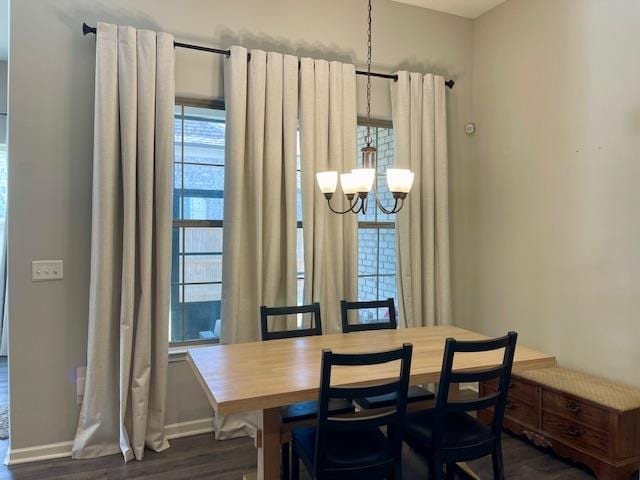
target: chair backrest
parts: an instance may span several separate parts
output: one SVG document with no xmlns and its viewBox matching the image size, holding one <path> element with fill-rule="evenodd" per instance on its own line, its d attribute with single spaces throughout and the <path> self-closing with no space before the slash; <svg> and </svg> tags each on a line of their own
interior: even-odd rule
<svg viewBox="0 0 640 480">
<path fill-rule="evenodd" d="M 517 338 L 517 332 L 509 332 L 506 336 L 494 339 L 478 341 L 459 341 L 449 337 L 446 341 L 441 376 L 436 399 L 436 416 L 433 435 L 434 448 L 438 448 L 445 428 L 445 414 L 451 412 L 468 412 L 493 407 L 494 414 L 491 426 L 492 435 L 496 436 L 500 434 L 502 426 L 510 381 L 511 373 Z M 476 369 L 472 371 L 454 371 L 453 366 L 456 353 L 483 352 L 494 351 L 504 349 L 501 363 L 496 366 L 485 369 Z M 449 400 L 450 387 L 452 383 L 469 383 L 478 382 L 497 379 L 497 392 L 478 398 L 466 400 L 461 399 Z"/>
<path fill-rule="evenodd" d="M 384 329 L 396 329 L 397 327 L 395 304 L 393 297 L 386 300 L 355 302 L 351 302 L 343 300 L 340 302 L 341 306 L 342 329 L 344 334 L 351 332 Z M 388 309 L 388 321 L 371 323 L 359 323 L 355 324 L 349 323 L 349 311 L 354 310 L 371 309 L 385 308 Z"/>
<path fill-rule="evenodd" d="M 322 328 L 320 306 L 319 302 L 309 305 L 278 307 L 270 307 L 260 306 L 261 324 L 261 338 L 263 341 L 270 340 L 318 335 L 322 335 Z M 278 316 L 296 315 L 310 313 L 312 314 L 312 323 L 311 327 L 307 328 L 288 330 L 269 331 L 269 317 Z"/>
<path fill-rule="evenodd" d="M 325 469 L 326 444 L 328 436 L 331 432 L 341 433 L 348 430 L 355 431 L 372 427 L 387 426 L 389 446 L 391 457 L 389 463 L 361 468 L 358 472 L 362 473 L 367 472 L 372 475 L 377 472 L 389 472 L 396 463 L 401 461 L 401 451 L 407 401 L 407 393 L 410 377 L 412 345 L 407 343 L 395 350 L 372 353 L 350 354 L 337 354 L 328 349 L 323 350 L 321 376 L 315 459 L 316 475 L 320 475 Z M 332 367 L 337 366 L 360 367 L 364 368 L 396 361 L 400 362 L 398 377 L 389 382 L 362 386 L 331 386 Z M 329 403 L 331 399 L 349 399 L 391 394 L 396 393 L 396 404 L 387 410 L 363 410 L 354 416 L 346 417 L 332 417 L 329 412 Z M 355 473 L 354 469 L 344 467 L 348 472 Z"/>
</svg>

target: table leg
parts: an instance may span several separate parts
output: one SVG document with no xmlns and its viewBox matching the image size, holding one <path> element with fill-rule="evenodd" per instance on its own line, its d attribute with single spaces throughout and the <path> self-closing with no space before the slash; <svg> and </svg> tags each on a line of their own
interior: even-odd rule
<svg viewBox="0 0 640 480">
<path fill-rule="evenodd" d="M 280 438 L 281 419 L 280 412 L 280 408 L 267 409 L 262 411 L 261 420 L 261 427 L 262 439 L 258 443 L 258 463 L 257 480 L 271 480 L 280 478 L 280 449 L 281 445 Z"/>
</svg>

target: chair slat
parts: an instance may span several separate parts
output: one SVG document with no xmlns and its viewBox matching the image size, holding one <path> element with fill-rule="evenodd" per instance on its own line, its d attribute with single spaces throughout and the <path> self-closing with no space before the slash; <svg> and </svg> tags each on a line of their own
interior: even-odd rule
<svg viewBox="0 0 640 480">
<path fill-rule="evenodd" d="M 452 372 L 449 378 L 451 383 L 470 383 L 484 381 L 494 379 L 499 377 L 504 374 L 505 366 L 501 364 L 501 366 L 491 369 L 468 372 Z"/>
<path fill-rule="evenodd" d="M 387 329 L 397 329 L 397 324 L 394 298 L 389 298 L 386 300 L 362 301 L 351 302 L 343 300 L 340 302 L 341 306 L 342 326 L 343 333 L 347 333 L 374 330 Z M 387 308 L 389 313 L 389 322 L 380 322 L 361 324 L 350 324 L 348 320 L 348 312 L 354 310 L 369 309 L 372 308 Z"/>
<path fill-rule="evenodd" d="M 261 337 L 263 341 L 280 339 L 322 335 L 322 325 L 320 307 L 320 303 L 314 303 L 310 305 L 275 307 L 260 306 L 261 326 Z M 268 324 L 268 317 L 303 314 L 305 313 L 313 313 L 313 324 L 312 328 L 274 331 L 269 331 Z"/>
</svg>

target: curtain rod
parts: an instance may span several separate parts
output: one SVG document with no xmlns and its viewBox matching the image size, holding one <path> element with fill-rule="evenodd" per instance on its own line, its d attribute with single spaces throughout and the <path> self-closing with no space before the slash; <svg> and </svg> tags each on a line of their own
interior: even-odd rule
<svg viewBox="0 0 640 480">
<path fill-rule="evenodd" d="M 179 42 L 174 42 L 174 47 L 189 49 L 224 55 L 228 57 L 230 56 L 230 50 L 225 50 Z M 373 72 L 369 74 L 374 77 L 391 79 L 397 81 L 398 77 L 397 75 Z M 87 23 L 83 23 L 82 29 L 85 36 L 89 34 L 96 34 L 98 28 L 89 26 Z M 449 79 L 444 82 L 449 89 L 453 89 L 456 81 Z M 369 75 L 366 71 L 355 70 L 357 75 Z M 250 53 L 249 55 L 249 61 L 250 59 Z"/>
</svg>

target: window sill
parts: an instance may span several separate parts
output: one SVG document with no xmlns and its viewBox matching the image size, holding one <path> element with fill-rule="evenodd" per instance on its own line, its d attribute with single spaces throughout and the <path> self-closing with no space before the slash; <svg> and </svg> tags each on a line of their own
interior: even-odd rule
<svg viewBox="0 0 640 480">
<path fill-rule="evenodd" d="M 187 349 L 193 349 L 204 348 L 219 345 L 219 342 L 213 342 L 209 343 L 193 345 L 175 346 L 169 347 L 169 363 L 186 361 L 187 357 Z"/>
</svg>

